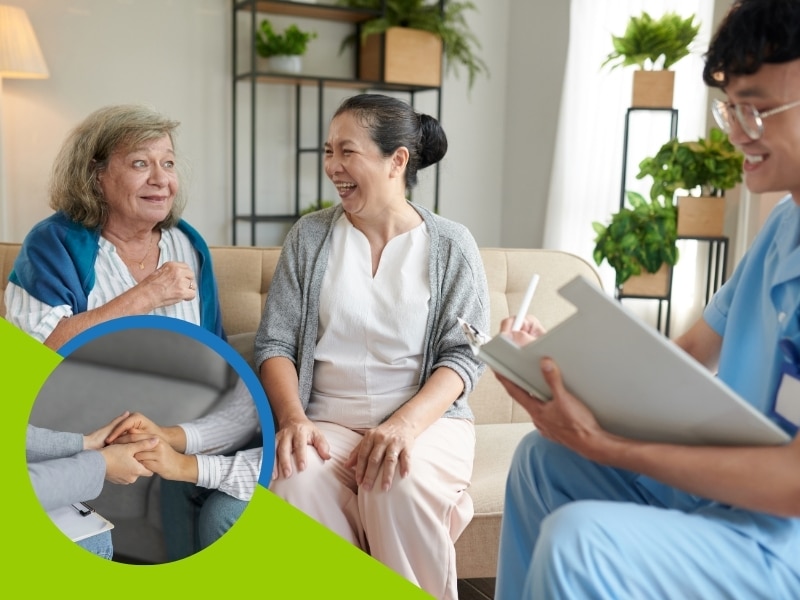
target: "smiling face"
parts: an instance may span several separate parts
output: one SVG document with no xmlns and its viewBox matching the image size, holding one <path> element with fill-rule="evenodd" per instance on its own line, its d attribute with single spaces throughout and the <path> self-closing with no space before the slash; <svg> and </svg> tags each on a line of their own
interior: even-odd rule
<svg viewBox="0 0 800 600">
<path fill-rule="evenodd" d="M 379 148 L 371 138 L 367 129 L 348 111 L 335 117 L 330 124 L 328 138 L 324 145 L 325 151 L 324 166 L 326 174 L 336 187 L 344 209 L 348 214 L 365 216 L 378 213 L 390 203 L 399 199 L 403 200 L 405 191 L 403 172 L 407 159 L 407 150 L 402 147 L 397 150 L 389 157 L 384 157 Z"/>
<path fill-rule="evenodd" d="M 745 154 L 744 171 L 745 184 L 751 192 L 790 191 L 796 202 L 800 204 L 800 106 L 770 116 L 763 120 L 763 136 L 757 140 L 751 140 L 737 123 L 733 123 L 729 139 Z M 766 63 L 753 75 L 732 76 L 725 90 L 730 103 L 750 103 L 761 113 L 800 99 L 800 59 L 784 63 Z"/>
<path fill-rule="evenodd" d="M 178 187 L 178 180 L 175 168 L 175 159 L 172 141 L 169 135 L 166 135 L 133 148 L 126 147 L 118 149 L 111 155 L 107 167 L 97 174 L 97 180 L 109 209 L 107 226 L 119 230 L 151 229 L 169 215 Z"/>
</svg>

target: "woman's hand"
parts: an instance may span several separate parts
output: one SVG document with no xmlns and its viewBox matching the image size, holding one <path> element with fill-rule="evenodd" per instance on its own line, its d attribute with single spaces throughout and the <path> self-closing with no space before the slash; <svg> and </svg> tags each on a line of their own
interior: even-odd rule
<svg viewBox="0 0 800 600">
<path fill-rule="evenodd" d="M 101 450 L 107 443 L 106 439 L 114 428 L 117 425 L 127 418 L 130 414 L 130 411 L 125 411 L 122 415 L 118 416 L 109 423 L 93 432 L 84 436 L 83 450 Z"/>
<path fill-rule="evenodd" d="M 152 471 L 138 461 L 136 457 L 138 453 L 152 450 L 159 445 L 165 445 L 156 438 L 144 435 L 140 439 L 132 443 L 107 446 L 99 450 L 105 461 L 106 465 L 105 479 L 116 484 L 132 484 L 141 476 L 148 477 L 152 475 Z"/>
<path fill-rule="evenodd" d="M 186 436 L 184 430 L 179 426 L 159 426 L 141 413 L 136 412 L 131 414 L 116 425 L 106 439 L 106 444 L 119 443 L 129 443 L 133 439 L 130 435 L 145 433 L 151 436 L 155 436 L 166 442 L 171 448 L 180 453 L 186 452 Z"/>
<path fill-rule="evenodd" d="M 165 263 L 144 279 L 135 287 L 147 295 L 154 309 L 175 304 L 179 302 L 193 300 L 197 294 L 197 290 L 195 274 L 187 264 L 173 261 Z"/>
<path fill-rule="evenodd" d="M 331 458 L 329 445 L 325 437 L 316 425 L 310 419 L 302 418 L 289 421 L 280 427 L 276 434 L 276 458 L 273 470 L 272 479 L 287 478 L 293 474 L 293 458 L 298 472 L 302 472 L 306 466 L 306 458 L 307 446 L 312 446 L 323 461 Z"/>
<path fill-rule="evenodd" d="M 602 429 L 587 406 L 565 389 L 558 366 L 552 359 L 543 358 L 540 365 L 544 377 L 552 393 L 552 400 L 545 401 L 531 395 L 509 380 L 499 374 L 495 375 L 506 390 L 530 415 L 538 431 L 545 437 L 569 448 L 587 458 L 598 460 L 596 453 L 601 442 L 609 437 L 608 433 Z"/>
<path fill-rule="evenodd" d="M 381 473 L 380 486 L 383 491 L 388 491 L 391 487 L 395 474 L 399 470 L 400 477 L 406 477 L 410 470 L 411 451 L 415 440 L 412 427 L 401 421 L 393 421 L 389 420 L 375 428 L 367 431 L 363 438 L 353 450 L 345 463 L 345 467 L 355 469 L 356 484 L 367 490 L 372 489 Z"/>
<path fill-rule="evenodd" d="M 161 427 L 156 424 L 141 413 L 136 412 L 128 415 L 123 419 L 118 421 L 109 433 L 105 439 L 105 444 L 120 443 L 124 443 L 131 440 L 122 439 L 127 433 L 144 433 L 164 439 L 165 437 Z"/>
<path fill-rule="evenodd" d="M 196 483 L 198 475 L 197 460 L 194 455 L 185 455 L 175 450 L 162 440 L 157 439 L 158 443 L 151 447 L 142 449 L 135 454 L 134 458 L 140 463 L 142 467 L 169 480 Z M 131 441 L 124 445 L 134 445 L 144 440 L 152 439 L 150 435 L 145 433 L 134 433 L 127 436 Z"/>
</svg>

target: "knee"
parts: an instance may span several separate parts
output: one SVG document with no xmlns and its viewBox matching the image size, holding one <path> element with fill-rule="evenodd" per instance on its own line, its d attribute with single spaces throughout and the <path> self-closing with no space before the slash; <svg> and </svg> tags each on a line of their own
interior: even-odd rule
<svg viewBox="0 0 800 600">
<path fill-rule="evenodd" d="M 608 555 L 609 546 L 614 544 L 613 535 L 606 529 L 603 516 L 603 502 L 581 501 L 568 504 L 556 510 L 543 520 L 539 537 L 534 550 L 532 566 L 532 574 L 538 590 L 560 588 L 568 582 L 575 587 L 571 590 L 583 589 L 582 582 L 590 587 L 593 572 L 597 563 L 598 555 Z"/>
<path fill-rule="evenodd" d="M 240 517 L 248 505 L 246 501 L 240 500 L 222 492 L 216 491 L 210 495 L 204 504 L 200 514 L 198 529 L 201 547 L 205 548 L 226 533 Z"/>
<path fill-rule="evenodd" d="M 289 503 L 294 505 L 305 498 L 314 498 L 319 492 L 319 481 L 314 470 L 307 469 L 301 472 L 295 472 L 289 477 L 281 477 L 272 481 L 269 487 L 270 491 Z"/>
</svg>

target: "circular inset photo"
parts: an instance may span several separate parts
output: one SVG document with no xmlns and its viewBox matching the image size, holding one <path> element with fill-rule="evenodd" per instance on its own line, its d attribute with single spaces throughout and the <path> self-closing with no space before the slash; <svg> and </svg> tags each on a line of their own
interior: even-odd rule
<svg viewBox="0 0 800 600">
<path fill-rule="evenodd" d="M 214 543 L 236 524 L 256 489 L 263 462 L 271 467 L 274 454 L 274 427 L 265 395 L 252 369 L 228 344 L 200 327 L 165 317 L 129 317 L 90 329 L 71 341 L 68 354 L 42 386 L 32 409 L 26 439 L 28 470 L 36 496 L 55 525 L 76 544 L 104 558 L 127 564 L 158 564 L 186 558 Z"/>
</svg>

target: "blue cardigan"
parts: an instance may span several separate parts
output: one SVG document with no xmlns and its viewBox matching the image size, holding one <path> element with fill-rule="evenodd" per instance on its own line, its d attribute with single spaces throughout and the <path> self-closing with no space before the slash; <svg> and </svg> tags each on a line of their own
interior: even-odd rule
<svg viewBox="0 0 800 600">
<path fill-rule="evenodd" d="M 69 305 L 75 315 L 84 312 L 88 309 L 88 296 L 95 284 L 95 263 L 99 247 L 100 229 L 89 229 L 73 221 L 62 212 L 57 212 L 34 226 L 24 240 L 8 281 L 21 287 L 38 300 L 50 306 Z M 208 246 L 198 232 L 182 219 L 177 226 L 188 238 L 199 255 L 200 271 L 197 276 L 200 305 L 201 326 L 225 339 L 223 329 L 217 288 Z"/>
</svg>

